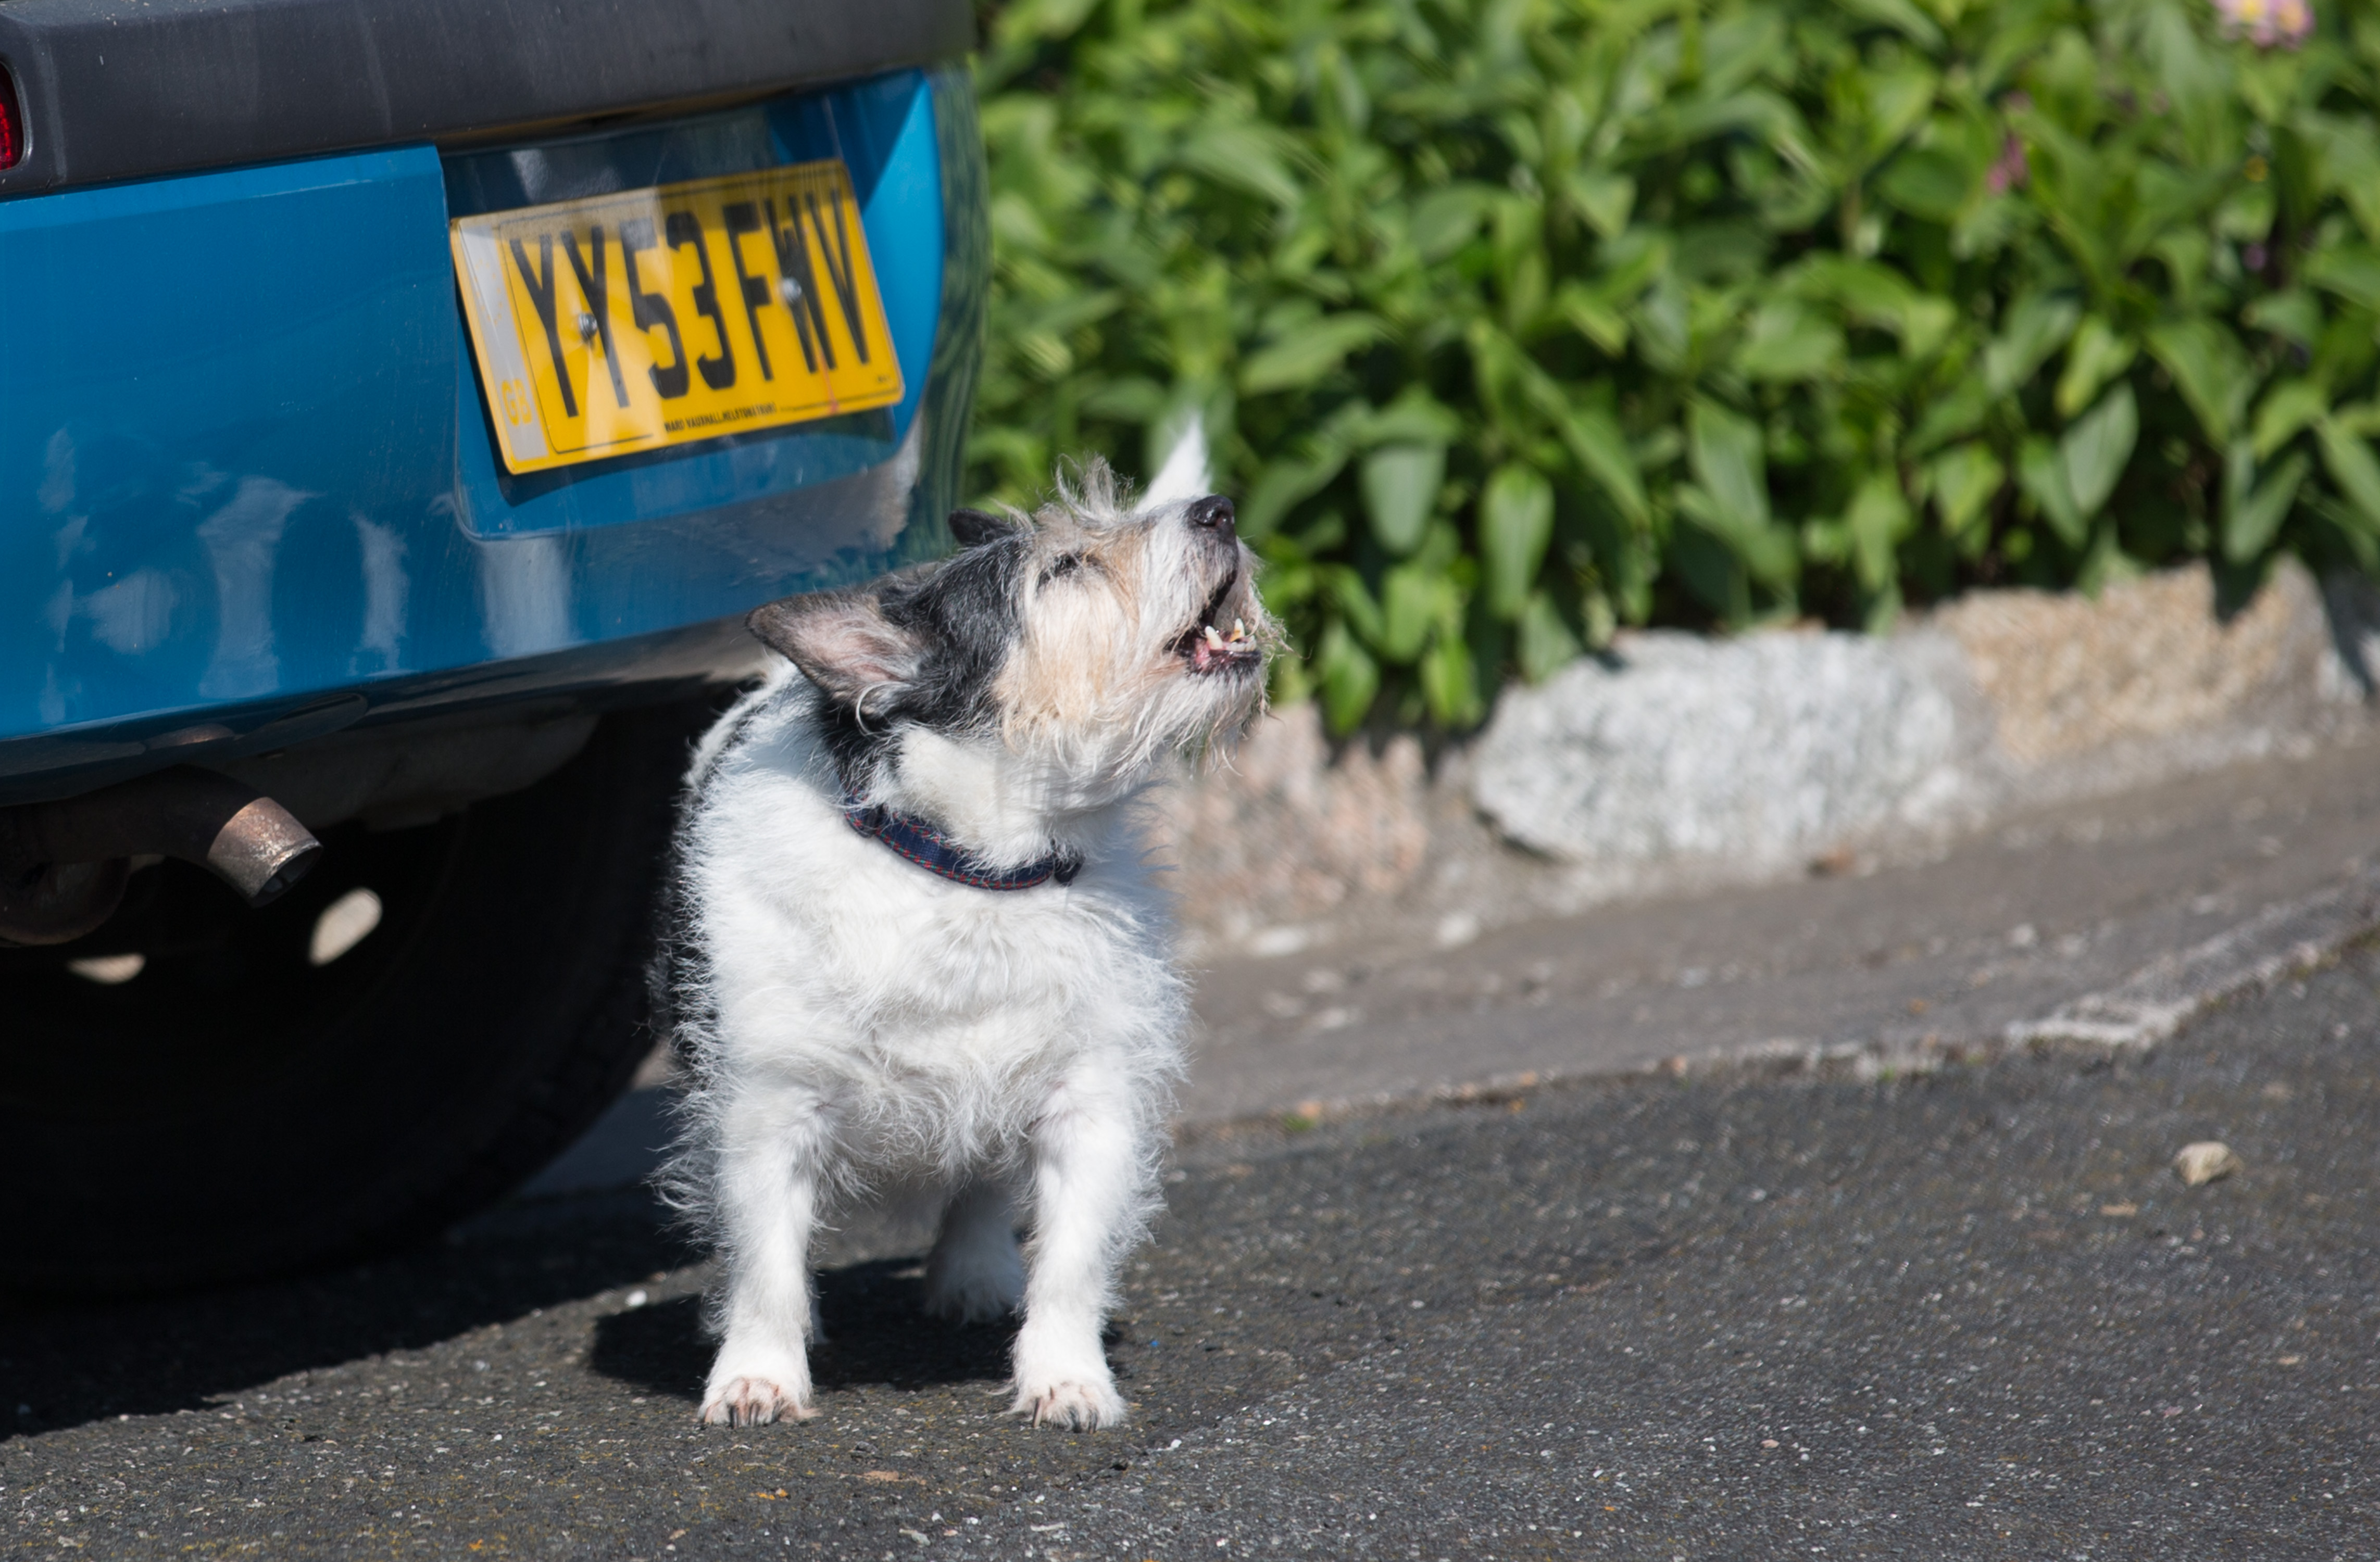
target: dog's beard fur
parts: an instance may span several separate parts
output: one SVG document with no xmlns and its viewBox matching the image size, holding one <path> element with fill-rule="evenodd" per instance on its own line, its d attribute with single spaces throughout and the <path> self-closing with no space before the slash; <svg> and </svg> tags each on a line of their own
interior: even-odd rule
<svg viewBox="0 0 2380 1562">
<path fill-rule="evenodd" d="M 703 1408 L 706 1420 L 741 1422 L 809 1413 L 808 1241 L 833 1204 L 867 1193 L 922 1193 L 948 1203 L 929 1277 L 929 1307 L 964 1319 L 1025 1306 L 1015 1350 L 1015 1410 L 1067 1426 L 1111 1425 L 1123 1415 L 1098 1341 L 1117 1266 L 1148 1215 L 1186 1005 L 1130 815 L 1135 798 L 1167 755 L 1226 746 L 1262 708 L 1265 661 L 1279 635 L 1254 591 L 1255 561 L 1232 530 L 1229 503 L 1209 497 L 1131 511 L 1097 464 L 1035 515 L 956 515 L 961 552 L 861 589 L 790 599 L 755 613 L 753 629 L 790 663 L 731 710 L 698 749 L 681 823 L 654 997 L 694 1079 L 668 1190 L 707 1226 L 726 1262 L 713 1317 L 723 1340 Z M 996 892 L 938 878 L 847 827 L 846 797 L 927 823 L 987 866 L 1006 870 L 1056 855 L 1082 864 L 1070 883 Z M 1010 1224 L 1021 1211 L 1036 1229 L 1030 1266 L 1020 1266 Z"/>
</svg>

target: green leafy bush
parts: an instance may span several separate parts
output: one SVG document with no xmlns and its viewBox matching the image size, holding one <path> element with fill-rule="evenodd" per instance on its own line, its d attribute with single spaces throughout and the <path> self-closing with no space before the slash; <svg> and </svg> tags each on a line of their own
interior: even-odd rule
<svg viewBox="0 0 2380 1562">
<path fill-rule="evenodd" d="M 972 481 L 987 496 L 1029 503 L 1061 456 L 1096 452 L 1148 472 L 1190 415 L 1201 416 L 1303 656 L 1283 668 L 1285 696 L 1318 688 L 1332 722 L 1472 723 L 1503 675 L 1541 676 L 1624 624 L 1744 624 L 1804 616 L 1869 627 L 1973 582 L 2083 586 L 2195 555 L 2242 593 L 2277 551 L 2380 568 L 2375 322 L 2380 321 L 2380 0 L 2329 3 L 2301 48 L 2231 37 L 2205 0 L 1016 0 L 992 15 L 981 64 L 998 275 Z"/>
</svg>

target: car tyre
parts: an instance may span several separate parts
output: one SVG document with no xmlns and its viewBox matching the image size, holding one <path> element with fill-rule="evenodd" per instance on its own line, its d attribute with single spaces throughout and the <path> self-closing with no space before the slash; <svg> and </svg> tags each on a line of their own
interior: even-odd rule
<svg viewBox="0 0 2380 1562">
<path fill-rule="evenodd" d="M 47 1290 L 120 1292 L 251 1278 L 323 1265 L 422 1239 L 504 1196 L 570 1144 L 625 1089 L 650 1045 L 642 983 L 655 885 L 667 847 L 674 793 L 700 713 L 682 707 L 608 716 L 576 758 L 533 787 L 422 828 L 375 833 L 353 825 L 329 830 L 318 869 L 276 903 L 253 912 L 200 870 L 169 861 L 137 873 L 123 906 L 105 926 L 70 945 L 0 951 L 0 1284 Z M 378 902 L 378 925 L 324 964 L 322 929 L 334 904 L 352 931 L 362 890 Z"/>
</svg>

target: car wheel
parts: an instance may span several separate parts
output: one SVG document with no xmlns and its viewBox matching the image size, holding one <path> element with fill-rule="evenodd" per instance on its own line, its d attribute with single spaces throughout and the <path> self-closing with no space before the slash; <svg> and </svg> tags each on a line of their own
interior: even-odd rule
<svg viewBox="0 0 2380 1562">
<path fill-rule="evenodd" d="M 577 757 L 536 786 L 426 827 L 374 834 L 356 825 L 328 830 L 317 869 L 278 902 L 254 912 L 202 870 L 171 860 L 135 874 L 122 907 L 102 928 L 68 945 L 0 951 L 0 1282 L 45 1290 L 128 1290 L 250 1277 L 353 1256 L 427 1235 L 500 1197 L 568 1145 L 624 1089 L 647 1048 L 642 974 L 652 899 L 694 719 L 679 708 L 608 717 Z"/>
</svg>

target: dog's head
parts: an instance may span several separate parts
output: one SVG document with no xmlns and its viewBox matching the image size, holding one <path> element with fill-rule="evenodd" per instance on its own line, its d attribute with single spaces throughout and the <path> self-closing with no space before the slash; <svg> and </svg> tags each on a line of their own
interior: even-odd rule
<svg viewBox="0 0 2380 1562">
<path fill-rule="evenodd" d="M 866 587 L 788 599 L 756 611 L 749 624 L 759 638 L 792 660 L 821 694 L 827 730 L 850 784 L 862 792 L 922 740 L 998 752 L 1033 771 L 1041 786 L 1086 805 L 1130 789 L 1162 753 L 1231 740 L 1263 706 L 1267 660 L 1280 635 L 1254 590 L 1255 557 L 1236 536 L 1232 502 L 1217 494 L 1128 511 L 1119 503 L 1109 471 L 1094 463 L 1079 484 L 1031 516 L 958 512 L 951 522 L 962 549 L 949 559 L 904 571 Z"/>
</svg>

